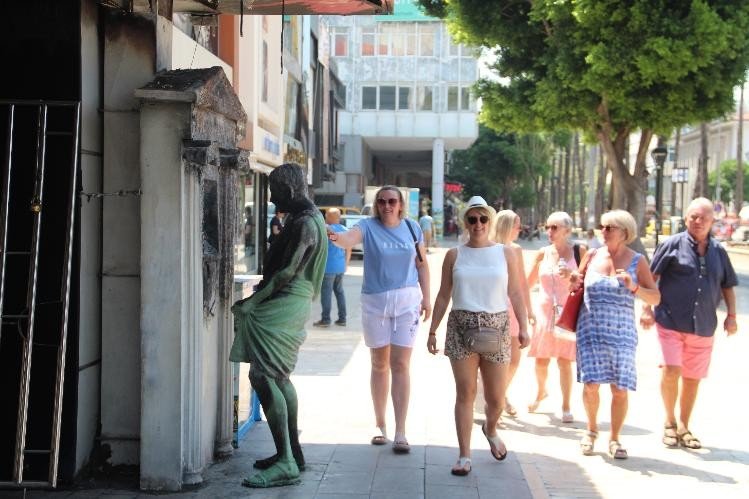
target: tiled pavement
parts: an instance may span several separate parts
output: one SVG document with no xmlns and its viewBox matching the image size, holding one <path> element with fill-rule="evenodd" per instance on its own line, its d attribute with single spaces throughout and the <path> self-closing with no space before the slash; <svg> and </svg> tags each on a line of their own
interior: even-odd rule
<svg viewBox="0 0 749 499">
<path fill-rule="evenodd" d="M 621 441 L 629 449 L 630 460 L 613 462 L 606 454 L 609 397 L 606 386 L 601 388 L 601 435 L 594 456 L 585 457 L 579 454 L 578 441 L 584 427 L 580 385 L 573 387 L 573 412 L 579 420 L 566 426 L 559 421 L 560 400 L 555 365 L 550 368 L 549 397 L 534 415 L 522 410 L 535 392 L 532 360 L 524 358 L 509 397 L 520 411 L 517 418 L 505 420 L 506 430 L 501 433 L 511 451 L 507 460 L 499 463 L 492 458 L 478 425 L 473 428 L 473 472 L 466 477 L 454 477 L 448 472 L 457 457 L 453 415 L 454 387 L 449 363 L 444 356 L 433 357 L 425 351 L 426 328 L 422 328 L 414 350 L 412 364 L 412 390 L 408 436 L 413 448 L 408 456 L 393 455 L 389 446 L 375 447 L 368 444 L 373 431 L 368 379 L 369 367 L 368 351 L 360 341 L 358 298 L 362 263 L 354 262 L 345 281 L 349 307 L 348 328 L 310 329 L 294 378 L 300 399 L 301 439 L 308 464 L 301 486 L 253 491 L 240 486 L 241 478 L 251 472 L 252 460 L 272 454 L 273 445 L 265 422 L 259 423 L 242 442 L 234 456 L 205 470 L 203 485 L 169 497 L 344 498 L 568 498 L 602 497 L 611 498 L 688 497 L 749 497 L 749 435 L 744 426 L 749 407 L 745 390 L 749 383 L 749 295 L 745 284 L 739 293 L 741 334 L 728 339 L 719 331 L 709 378 L 703 383 L 691 427 L 706 447 L 699 451 L 665 449 L 660 443 L 662 411 L 659 393 L 658 350 L 653 332 L 641 333 L 638 360 L 639 389 L 631 395 L 629 413 Z M 32 491 L 27 497 L 136 498 L 150 494 L 114 486 L 53 492 Z M 436 250 L 429 256 L 435 297 L 444 250 Z M 739 267 L 742 282 L 749 282 L 749 266 Z M 0 491 L 0 497 L 21 497 L 19 492 Z M 319 304 L 314 305 L 310 323 L 319 317 Z"/>
</svg>

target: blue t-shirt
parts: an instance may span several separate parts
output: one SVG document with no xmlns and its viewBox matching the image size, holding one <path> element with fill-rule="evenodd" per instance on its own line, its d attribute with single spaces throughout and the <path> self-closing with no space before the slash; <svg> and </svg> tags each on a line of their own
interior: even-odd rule
<svg viewBox="0 0 749 499">
<path fill-rule="evenodd" d="M 713 336 L 717 325 L 716 310 L 722 298 L 722 289 L 737 286 L 738 280 L 726 251 L 714 238 L 710 236 L 703 262 L 701 262 L 697 249 L 697 242 L 685 231 L 671 237 L 657 248 L 651 263 L 651 271 L 659 276 L 658 287 L 661 293 L 661 302 L 655 309 L 655 321 L 666 328 L 705 337 Z"/>
<path fill-rule="evenodd" d="M 328 253 L 325 271 L 326 274 L 335 274 L 344 273 L 346 265 L 345 258 L 345 250 L 335 245 L 330 241 L 328 241 Z M 347 230 L 342 224 L 330 224 L 331 229 L 337 233 L 344 232 Z"/>
<path fill-rule="evenodd" d="M 413 237 L 406 223 L 410 224 L 419 243 L 423 242 L 423 234 L 418 224 L 409 220 L 402 220 L 398 226 L 391 228 L 386 227 L 377 219 L 373 217 L 361 220 L 356 226 L 362 233 L 364 253 L 364 275 L 362 289 L 362 294 L 374 294 L 406 287 L 418 287 L 418 275 L 416 267 L 416 250 Z"/>
</svg>

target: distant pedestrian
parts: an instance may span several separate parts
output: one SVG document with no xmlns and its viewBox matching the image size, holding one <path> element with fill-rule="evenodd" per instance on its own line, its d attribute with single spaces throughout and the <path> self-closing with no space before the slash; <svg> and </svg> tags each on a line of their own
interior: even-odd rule
<svg viewBox="0 0 749 499">
<path fill-rule="evenodd" d="M 669 447 L 683 446 L 692 449 L 699 449 L 702 443 L 690 431 L 689 424 L 700 381 L 707 376 L 717 324 L 716 310 L 722 299 L 726 303 L 727 314 L 722 326 L 729 337 L 737 332 L 735 287 L 738 280 L 726 251 L 711 235 L 714 214 L 712 202 L 705 198 L 697 198 L 690 203 L 686 213 L 686 231 L 672 236 L 657 248 L 650 266 L 661 292 L 661 300 L 654 313 L 650 306 L 643 307 L 641 323 L 647 329 L 655 323 L 663 355 L 661 392 L 666 413 L 662 442 Z M 680 408 L 678 418 L 675 412 L 677 400 Z"/>
<path fill-rule="evenodd" d="M 280 233 L 283 228 L 284 224 L 283 222 L 285 213 L 277 210 L 269 223 L 270 233 L 267 241 L 269 245 L 275 240 Z"/>
<path fill-rule="evenodd" d="M 600 384 L 609 384 L 612 396 L 611 403 L 611 425 L 608 452 L 614 459 L 625 459 L 629 456 L 619 440 L 619 434 L 624 423 L 628 405 L 628 390 L 634 391 L 636 387 L 636 349 L 638 341 L 634 309 L 635 297 L 655 306 L 660 301 L 660 295 L 645 259 L 638 253 L 627 247 L 637 236 L 637 227 L 633 216 L 624 210 L 614 210 L 601 215 L 604 246 L 589 251 L 585 260 L 589 260 L 586 273 L 582 277 L 578 270 L 571 274 L 571 289 L 578 287 L 584 279 L 584 302 L 581 306 L 577 324 L 577 381 L 584 383 L 583 400 L 588 419 L 587 430 L 580 443 L 582 454 L 592 455 L 595 442 L 598 436 L 597 415 L 600 402 L 599 390 Z M 579 268 L 585 268 L 587 262 L 583 261 Z"/>
<path fill-rule="evenodd" d="M 436 332 L 451 300 L 453 305 L 448 317 L 444 350 L 451 363 L 456 386 L 455 419 L 459 448 L 459 459 L 450 472 L 454 475 L 464 476 L 471 472 L 471 437 L 473 421 L 473 407 L 477 389 L 477 376 L 480 371 L 483 381 L 486 418 L 482 428 L 494 460 L 504 460 L 507 455 L 507 448 L 497 432 L 497 425 L 505 400 L 506 375 L 511 353 L 508 309 L 511 305 L 518 318 L 520 348 L 527 346 L 529 341 L 526 328 L 526 317 L 521 275 L 523 271 L 513 248 L 495 242 L 491 239 L 495 212 L 481 196 L 474 196 L 468 202 L 463 218 L 468 241 L 446 252 L 442 269 L 442 279 L 435 305 L 427 343 L 428 352 L 438 354 Z M 496 348 L 480 353 L 473 350 L 466 341 L 467 331 L 482 326 L 496 329 L 498 338 Z"/>
<path fill-rule="evenodd" d="M 430 214 L 427 210 L 422 210 L 422 215 L 419 220 L 419 224 L 422 230 L 424 237 L 426 252 L 429 253 L 429 248 L 434 246 L 433 238 L 434 234 L 434 221 Z"/>
<path fill-rule="evenodd" d="M 602 244 L 599 239 L 596 235 L 594 229 L 588 229 L 587 234 L 586 243 L 587 249 L 593 249 L 598 248 L 602 246 Z"/>
<path fill-rule="evenodd" d="M 338 319 L 334 323 L 339 326 L 346 326 L 346 301 L 342 281 L 351 256 L 351 248 L 345 249 L 338 247 L 328 240 L 328 253 L 325 271 L 320 295 L 322 308 L 321 319 L 312 325 L 316 327 L 329 327 L 331 322 L 332 295 L 335 294 L 338 314 Z M 329 229 L 336 233 L 341 233 L 347 230 L 340 222 L 341 214 L 339 208 L 329 208 L 325 214 L 325 221 Z"/>
</svg>

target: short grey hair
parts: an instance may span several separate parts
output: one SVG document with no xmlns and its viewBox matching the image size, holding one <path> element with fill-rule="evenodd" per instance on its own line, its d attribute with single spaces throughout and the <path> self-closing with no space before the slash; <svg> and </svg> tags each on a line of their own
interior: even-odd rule
<svg viewBox="0 0 749 499">
<path fill-rule="evenodd" d="M 574 224 L 573 220 L 570 215 L 566 212 L 562 211 L 552 212 L 547 218 L 547 221 L 551 220 L 554 221 L 559 222 L 567 228 L 572 229 Z"/>
<path fill-rule="evenodd" d="M 708 199 L 704 197 L 699 197 L 692 200 L 688 206 L 685 215 L 685 220 L 690 212 L 694 209 L 698 207 L 703 207 L 709 209 L 710 214 L 714 219 L 714 206 L 712 202 Z"/>
</svg>

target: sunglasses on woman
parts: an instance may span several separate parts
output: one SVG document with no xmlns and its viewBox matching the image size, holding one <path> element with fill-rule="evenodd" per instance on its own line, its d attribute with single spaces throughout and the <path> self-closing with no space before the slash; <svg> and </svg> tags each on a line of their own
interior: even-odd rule
<svg viewBox="0 0 749 499">
<path fill-rule="evenodd" d="M 600 228 L 601 230 L 606 231 L 611 231 L 617 229 L 621 228 L 615 225 L 601 225 Z"/>
<path fill-rule="evenodd" d="M 483 215 L 478 217 L 474 216 L 468 216 L 466 219 L 469 225 L 474 225 L 479 221 L 483 224 L 487 224 L 489 220 L 489 216 Z"/>
<path fill-rule="evenodd" d="M 387 198 L 389 199 L 382 198 L 378 198 L 377 200 L 377 204 L 381 206 L 386 206 L 384 205 L 389 204 L 390 206 L 394 206 L 398 203 L 398 199 L 396 198 Z"/>
<path fill-rule="evenodd" d="M 552 225 L 545 225 L 545 230 L 549 230 L 556 231 L 559 227 L 559 226 L 555 224 L 550 224 Z"/>
</svg>

